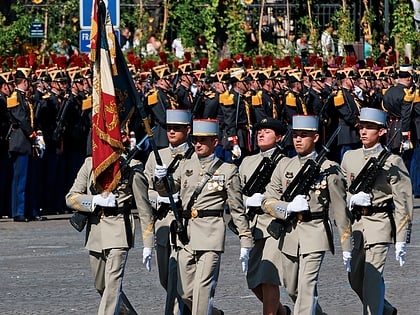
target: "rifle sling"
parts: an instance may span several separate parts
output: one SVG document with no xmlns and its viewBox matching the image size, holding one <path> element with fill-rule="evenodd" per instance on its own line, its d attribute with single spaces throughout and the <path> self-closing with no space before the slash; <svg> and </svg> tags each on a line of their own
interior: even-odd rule
<svg viewBox="0 0 420 315">
<path fill-rule="evenodd" d="M 199 195 L 206 184 L 214 174 L 217 169 L 223 164 L 223 160 L 218 159 L 214 165 L 213 163 L 213 165 L 208 172 L 206 172 L 197 188 L 196 188 L 189 201 L 187 205 L 186 211 L 190 214 L 191 214 L 191 209 L 196 199 Z"/>
</svg>

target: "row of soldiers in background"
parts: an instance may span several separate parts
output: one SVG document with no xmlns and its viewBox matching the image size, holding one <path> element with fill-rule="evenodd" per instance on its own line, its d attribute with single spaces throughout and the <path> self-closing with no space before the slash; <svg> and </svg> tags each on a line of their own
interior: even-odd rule
<svg viewBox="0 0 420 315">
<path fill-rule="evenodd" d="M 41 214 L 53 214 L 65 212 L 64 198 L 86 156 L 86 141 L 90 126 L 90 115 L 89 110 L 84 110 L 83 106 L 89 108 L 91 89 L 90 70 L 75 68 L 64 71 L 57 68 L 41 69 L 33 73 L 30 68 L 19 68 L 14 72 L 0 72 L 1 142 L 1 199 L 0 211 L 2 216 L 13 217 L 14 221 L 21 222 L 26 222 L 30 220 L 46 220 Z"/>
<path fill-rule="evenodd" d="M 180 65 L 176 73 L 171 73 L 167 65 L 155 66 L 150 73 L 132 73 L 138 89 L 148 106 L 152 121 L 155 126 L 154 133 L 157 145 L 162 148 L 168 145 L 165 126 L 165 109 L 190 109 L 194 118 L 218 119 L 220 125 L 219 144 L 215 154 L 225 161 L 239 165 L 242 158 L 257 150 L 253 126 L 264 118 L 270 117 L 279 120 L 290 129 L 293 115 L 316 115 L 320 117 L 321 145 L 325 142 L 337 126 L 342 126 L 329 157 L 339 163 L 347 150 L 361 147 L 358 131 L 358 121 L 361 108 L 366 107 L 382 109 L 388 112 L 388 132 L 387 139 L 393 139 L 389 145 L 393 153 L 402 154 L 407 167 L 411 172 L 414 194 L 420 196 L 419 176 L 416 164 L 420 138 L 420 106 L 420 91 L 417 87 L 418 83 L 418 72 L 409 65 L 402 65 L 399 69 L 387 67 L 374 71 L 355 67 L 315 69 L 314 67 L 306 67 L 301 70 L 288 67 L 277 69 L 245 69 L 236 65 L 229 69 L 223 70 L 206 76 L 203 70 L 192 70 L 192 65 L 187 63 Z M 285 144 L 288 157 L 295 155 L 291 139 Z"/>
<path fill-rule="evenodd" d="M 219 143 L 215 153 L 224 160 L 239 165 L 243 157 L 257 150 L 253 128 L 256 122 L 268 117 L 278 119 L 290 128 L 293 114 L 320 116 L 321 144 L 338 125 L 342 126 L 330 158 L 340 163 L 344 151 L 361 146 L 357 128 L 358 115 L 362 107 L 382 108 L 389 112 L 389 137 L 397 130 L 398 135 L 390 146 L 394 153 L 403 152 L 407 167 L 411 170 L 414 194 L 420 195 L 416 163 L 418 143 L 420 136 L 419 118 L 420 110 L 416 104 L 420 102 L 419 91 L 416 87 L 416 73 L 411 66 L 403 66 L 398 69 L 387 67 L 375 71 L 353 67 L 316 69 L 316 67 L 305 67 L 301 70 L 288 67 L 260 69 L 246 69 L 239 59 L 231 67 L 206 76 L 205 71 L 192 69 L 193 65 L 189 63 L 180 64 L 174 74 L 166 64 L 152 68 L 150 72 L 137 73 L 133 70 L 133 78 L 145 104 L 152 123 L 155 141 L 159 148 L 168 147 L 166 131 L 166 109 L 190 109 L 193 118 L 209 118 L 218 119 L 220 125 Z M 0 208 L 2 215 L 10 216 L 10 206 L 13 210 L 11 215 L 19 220 L 27 220 L 26 216 L 39 217 L 39 209 L 52 213 L 64 210 L 63 198 L 86 154 L 86 140 L 90 126 L 91 88 L 89 69 L 72 68 L 65 71 L 53 68 L 30 74 L 26 68 L 13 74 L 9 72 L 1 73 L 2 107 L 1 120 L 2 162 L 1 190 L 4 196 L 18 196 L 27 190 L 26 202 L 20 200 L 25 198 L 13 197 L 14 204 L 6 197 Z M 16 164 L 16 156 L 15 152 L 30 156 L 31 166 L 26 175 L 32 184 L 17 184 L 18 172 L 10 173 L 11 163 Z M 17 126 L 21 126 L 22 118 L 28 127 L 21 138 L 26 140 L 26 150 L 20 143 L 17 149 L 13 147 Z M 37 130 L 42 130 L 45 151 L 42 160 L 32 149 L 39 147 Z M 136 123 L 133 131 L 138 140 L 144 135 L 141 123 Z M 291 140 L 286 145 L 287 156 L 295 155 Z M 20 80 L 29 80 L 26 90 L 17 86 Z M 141 159 L 146 161 L 148 152 Z M 9 109 L 5 109 L 6 97 Z M 135 115 L 131 121 L 137 120 Z M 10 186 L 14 191 L 11 195 Z"/>
</svg>

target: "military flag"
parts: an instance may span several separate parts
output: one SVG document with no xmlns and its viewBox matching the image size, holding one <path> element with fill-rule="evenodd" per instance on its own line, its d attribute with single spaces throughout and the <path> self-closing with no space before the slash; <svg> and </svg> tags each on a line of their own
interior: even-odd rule
<svg viewBox="0 0 420 315">
<path fill-rule="evenodd" d="M 94 0 L 92 11 L 91 48 L 91 61 L 93 65 L 92 120 L 92 156 L 94 180 L 94 184 L 99 191 L 111 191 L 115 189 L 121 178 L 120 165 L 119 159 L 123 149 L 121 134 L 121 127 L 118 106 L 118 102 L 114 82 L 118 80 L 117 63 L 126 61 L 124 60 L 116 60 L 117 52 L 120 48 L 116 38 L 111 20 L 105 4 L 102 0 Z"/>
</svg>

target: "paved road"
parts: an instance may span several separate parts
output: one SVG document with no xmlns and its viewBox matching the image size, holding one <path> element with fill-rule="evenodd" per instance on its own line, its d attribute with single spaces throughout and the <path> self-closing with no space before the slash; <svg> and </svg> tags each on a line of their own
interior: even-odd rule
<svg viewBox="0 0 420 315">
<path fill-rule="evenodd" d="M 69 215 L 49 216 L 49 220 L 44 222 L 16 223 L 4 219 L 0 220 L 0 314 L 95 314 L 99 303 L 99 297 L 94 288 L 88 264 L 88 255 L 83 246 L 85 233 L 78 233 L 68 223 Z M 387 299 L 394 304 L 402 315 L 411 315 L 420 314 L 419 291 L 420 274 L 420 199 L 416 199 L 416 205 L 413 228 L 412 241 L 408 246 L 407 264 L 401 268 L 395 260 L 393 246 L 390 252 L 385 271 Z M 215 299 L 215 306 L 224 310 L 226 314 L 244 315 L 261 314 L 261 304 L 247 288 L 245 277 L 240 271 L 239 254 L 239 243 L 236 236 L 229 231 L 227 235 L 226 253 L 222 256 L 222 266 Z M 137 229 L 136 247 L 130 252 L 124 282 L 124 291 L 140 315 L 163 314 L 165 294 L 159 284 L 155 262 L 152 266 L 152 272 L 147 272 L 141 263 L 142 244 L 139 238 L 141 234 Z M 320 303 L 326 313 L 333 315 L 361 314 L 361 305 L 356 296 L 349 287 L 341 257 L 341 250 L 335 256 L 327 254 L 321 272 L 319 289 Z M 282 291 L 282 300 L 285 304 L 293 305 L 287 295 Z"/>
</svg>

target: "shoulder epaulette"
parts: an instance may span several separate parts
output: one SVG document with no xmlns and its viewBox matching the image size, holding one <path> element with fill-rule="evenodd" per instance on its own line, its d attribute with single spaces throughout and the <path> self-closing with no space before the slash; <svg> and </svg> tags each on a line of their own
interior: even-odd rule
<svg viewBox="0 0 420 315">
<path fill-rule="evenodd" d="M 85 99 L 83 99 L 82 104 L 82 110 L 87 110 L 91 108 L 92 108 L 92 96 L 90 95 Z"/>
<path fill-rule="evenodd" d="M 205 91 L 204 94 L 207 99 L 214 99 L 216 95 L 217 94 L 213 91 Z"/>
<path fill-rule="evenodd" d="M 17 93 L 18 92 L 14 91 L 11 96 L 7 98 L 7 108 L 11 108 L 16 107 L 19 103 L 17 97 Z"/>
<path fill-rule="evenodd" d="M 154 91 L 150 91 L 150 92 L 147 96 L 147 102 L 149 106 L 152 106 L 157 104 L 158 102 L 158 91 L 156 90 L 152 90 Z"/>
<path fill-rule="evenodd" d="M 338 91 L 336 96 L 334 96 L 334 104 L 336 107 L 340 107 L 340 106 L 344 105 L 345 101 L 343 93 L 340 89 L 339 91 Z"/>
<path fill-rule="evenodd" d="M 252 95 L 251 101 L 252 105 L 252 106 L 256 106 L 257 107 L 262 105 L 262 91 L 259 91 L 255 94 L 257 95 Z"/>
<path fill-rule="evenodd" d="M 419 103 L 420 101 L 420 90 L 418 89 L 416 89 L 415 94 L 415 96 L 413 102 L 415 103 Z"/>
<path fill-rule="evenodd" d="M 289 92 L 286 96 L 285 102 L 287 106 L 294 107 L 296 107 L 296 96 L 291 92 Z"/>
<path fill-rule="evenodd" d="M 407 102 L 413 102 L 414 98 L 415 98 L 415 94 L 410 91 L 412 90 L 408 88 L 404 88 L 404 93 L 405 93 L 404 97 L 404 101 Z"/>
<path fill-rule="evenodd" d="M 227 91 L 219 95 L 219 103 L 225 106 L 229 106 L 234 105 L 234 95 L 229 93 L 229 91 Z"/>
</svg>

